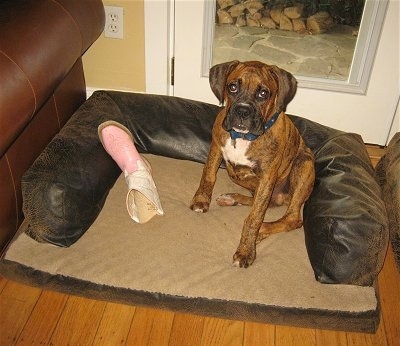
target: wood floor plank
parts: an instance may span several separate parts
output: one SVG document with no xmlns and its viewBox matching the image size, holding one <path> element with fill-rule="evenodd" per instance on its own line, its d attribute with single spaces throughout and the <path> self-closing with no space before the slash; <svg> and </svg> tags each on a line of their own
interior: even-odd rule
<svg viewBox="0 0 400 346">
<path fill-rule="evenodd" d="M 175 346 L 190 345 L 192 346 L 201 345 L 201 343 L 205 317 L 196 315 L 187 314 L 179 313 L 175 313 L 175 315 L 169 341 L 169 346 Z"/>
<path fill-rule="evenodd" d="M 204 322 L 204 326 L 202 338 L 202 345 L 206 346 L 219 345 L 235 346 L 236 345 L 243 345 L 244 322 L 214 318 L 210 317 L 206 317 Z"/>
<path fill-rule="evenodd" d="M 338 331 L 325 330 L 321 330 L 317 329 L 316 332 L 316 345 L 319 346 L 347 346 L 347 339 L 346 332 Z"/>
<path fill-rule="evenodd" d="M 127 340 L 135 311 L 135 307 L 121 304 L 111 303 L 107 303 L 99 326 L 95 337 L 93 345 L 124 345 Z"/>
<path fill-rule="evenodd" d="M 35 306 L 40 296 L 42 289 L 23 285 L 16 282 L 8 280 L 3 289 L 0 296 L 0 345 L 10 345 L 15 343 L 21 333 Z"/>
<path fill-rule="evenodd" d="M 291 346 L 291 345 L 295 346 L 299 345 L 306 346 L 316 345 L 316 329 L 299 328 L 288 326 L 276 326 L 276 332 L 275 345 L 280 346 Z"/>
<path fill-rule="evenodd" d="M 386 346 L 387 342 L 385 334 L 383 322 L 382 324 L 381 322 L 376 333 L 375 334 L 363 333 L 347 333 L 347 340 L 348 346 Z M 396 344 L 392 345 L 396 346 Z"/>
<path fill-rule="evenodd" d="M 258 345 L 271 346 L 275 345 L 275 325 L 266 324 L 250 322 L 245 322 L 244 331 L 244 339 L 243 346 L 249 346 Z"/>
<path fill-rule="evenodd" d="M 68 299 L 68 295 L 50 291 L 43 290 L 39 298 L 33 311 L 24 327 L 22 332 L 17 341 L 17 345 L 43 345 L 48 344 L 52 336 L 52 334 L 62 313 Z"/>
<path fill-rule="evenodd" d="M 169 311 L 139 307 L 137 307 L 134 316 L 129 335 L 127 341 L 127 345 L 145 345 L 149 346 L 152 345 L 159 346 L 168 345 L 171 330 L 174 318 L 174 313 Z"/>
<path fill-rule="evenodd" d="M 378 278 L 378 283 L 381 307 L 382 315 L 381 325 L 383 323 L 387 340 L 390 346 L 396 346 L 400 345 L 400 274 L 397 269 L 392 248 L 389 244 L 389 246 L 384 266 Z"/>
<path fill-rule="evenodd" d="M 377 167 L 376 166 L 382 156 L 385 154 L 386 150 L 385 148 L 380 146 L 374 145 L 366 145 L 366 148 L 370 158 L 373 167 Z"/>
<path fill-rule="evenodd" d="M 69 296 L 68 300 L 61 316 L 52 336 L 50 343 L 57 346 L 68 345 L 83 345 L 92 344 L 105 309 L 106 302 L 93 300 L 75 296 Z"/>
</svg>

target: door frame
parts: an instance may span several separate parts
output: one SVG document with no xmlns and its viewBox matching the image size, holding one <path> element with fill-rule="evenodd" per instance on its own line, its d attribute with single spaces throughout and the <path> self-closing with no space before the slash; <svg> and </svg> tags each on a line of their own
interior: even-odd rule
<svg viewBox="0 0 400 346">
<path fill-rule="evenodd" d="M 145 36 L 145 68 L 146 92 L 152 94 L 169 95 L 173 96 L 173 86 L 171 82 L 171 77 L 173 66 L 172 60 L 174 53 L 174 0 L 166 0 L 162 1 L 156 0 L 144 0 Z"/>
</svg>

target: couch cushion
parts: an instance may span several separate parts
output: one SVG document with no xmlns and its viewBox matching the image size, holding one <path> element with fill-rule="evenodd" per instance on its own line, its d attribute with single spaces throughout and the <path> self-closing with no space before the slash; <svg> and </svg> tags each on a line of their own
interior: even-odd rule
<svg viewBox="0 0 400 346">
<path fill-rule="evenodd" d="M 37 240 L 50 242 L 60 246 L 70 246 L 86 231 L 97 216 L 109 191 L 120 172 L 117 166 L 102 148 L 97 136 L 97 126 L 105 120 L 119 121 L 130 129 L 140 152 L 199 162 L 205 162 L 208 153 L 212 126 L 219 107 L 200 102 L 165 96 L 100 91 L 93 94 L 75 114 L 61 132 L 50 144 L 23 178 L 24 212 L 29 224 L 27 233 Z M 314 191 L 304 207 L 304 225 L 307 250 L 316 277 L 320 282 L 372 285 L 383 263 L 388 237 L 385 209 L 369 158 L 360 136 L 335 130 L 302 118 L 290 116 L 306 142 L 313 151 L 316 159 L 316 181 Z"/>
</svg>

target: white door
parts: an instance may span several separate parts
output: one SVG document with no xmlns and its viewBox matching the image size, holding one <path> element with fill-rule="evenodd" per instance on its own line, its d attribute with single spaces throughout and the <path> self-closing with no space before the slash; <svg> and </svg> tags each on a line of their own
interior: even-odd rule
<svg viewBox="0 0 400 346">
<path fill-rule="evenodd" d="M 386 144 L 391 129 L 399 95 L 399 2 L 390 0 L 385 16 L 377 20 L 385 21 L 380 36 L 376 36 L 377 42 L 376 54 L 369 55 L 371 73 L 363 93 L 358 90 L 349 92 L 331 85 L 327 90 L 321 90 L 317 82 L 307 86 L 307 80 L 299 83 L 298 91 L 293 101 L 288 105 L 287 113 L 298 115 L 331 127 L 361 134 L 366 143 Z M 159 45 L 160 39 L 160 29 L 163 25 L 168 32 L 165 38 L 166 42 L 166 51 L 169 55 L 168 59 L 174 57 L 174 87 L 168 86 L 154 91 L 168 94 L 218 104 L 210 89 L 205 71 L 205 67 L 204 51 L 209 52 L 209 48 L 204 46 L 204 36 L 210 35 L 210 30 L 204 30 L 204 26 L 208 27 L 214 23 L 214 15 L 210 9 L 214 8 L 205 2 L 209 0 L 172 0 L 168 2 L 168 11 L 163 16 L 165 24 L 158 22 L 158 42 L 153 42 Z M 147 71 L 153 69 L 151 59 L 151 53 L 146 57 Z M 164 75 L 168 74 L 169 64 L 165 61 Z M 150 45 L 151 33 L 146 38 L 146 45 Z M 361 61 L 361 66 L 368 68 L 368 62 Z M 154 4 L 151 0 L 148 0 L 147 6 Z M 151 85 L 151 75 L 146 83 Z M 146 21 L 150 18 L 146 9 Z M 149 33 L 148 25 L 145 34 Z M 369 72 L 361 69 L 361 73 Z M 154 92 L 149 88 L 147 92 Z M 154 7 L 151 12 L 154 16 Z"/>
</svg>

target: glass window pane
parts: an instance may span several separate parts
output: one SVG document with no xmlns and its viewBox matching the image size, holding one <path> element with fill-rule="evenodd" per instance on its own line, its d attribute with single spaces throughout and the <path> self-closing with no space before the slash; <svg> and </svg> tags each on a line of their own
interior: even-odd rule
<svg viewBox="0 0 400 346">
<path fill-rule="evenodd" d="M 365 0 L 299 0 L 295 1 L 279 0 L 216 0 L 214 36 L 212 51 L 212 65 L 231 60 L 259 60 L 270 64 L 277 65 L 296 75 L 345 81 L 349 78 L 359 30 L 365 4 Z"/>
</svg>

